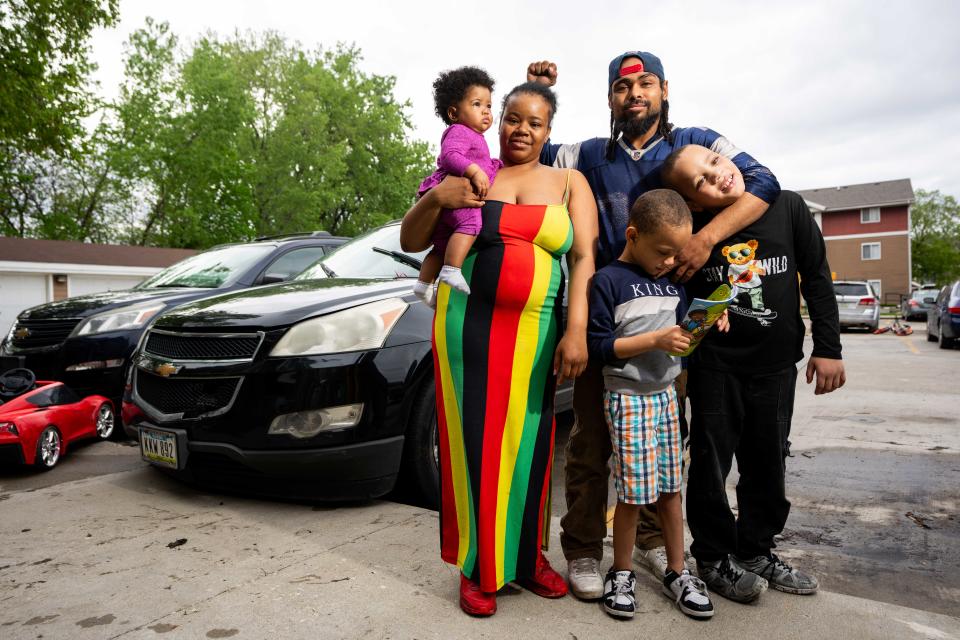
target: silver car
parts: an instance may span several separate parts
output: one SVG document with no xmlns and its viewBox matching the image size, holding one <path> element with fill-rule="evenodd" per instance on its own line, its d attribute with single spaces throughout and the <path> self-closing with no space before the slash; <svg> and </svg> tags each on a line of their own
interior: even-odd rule
<svg viewBox="0 0 960 640">
<path fill-rule="evenodd" d="M 838 306 L 840 325 L 841 329 L 852 327 L 862 327 L 872 330 L 878 328 L 880 306 L 879 301 L 870 284 L 864 281 L 835 281 L 833 285 Z"/>
</svg>

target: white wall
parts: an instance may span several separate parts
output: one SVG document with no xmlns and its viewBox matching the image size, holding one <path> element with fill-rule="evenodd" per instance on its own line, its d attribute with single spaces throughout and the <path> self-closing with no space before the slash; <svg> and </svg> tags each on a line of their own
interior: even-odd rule
<svg viewBox="0 0 960 640">
<path fill-rule="evenodd" d="M 49 275 L 32 273 L 8 273 L 0 272 L 0 339 L 4 338 L 20 312 L 26 308 L 48 302 L 52 295 Z"/>
<path fill-rule="evenodd" d="M 68 275 L 68 293 L 69 297 L 77 296 L 90 293 L 96 293 L 107 291 L 130 289 L 145 279 L 141 276 Z"/>
</svg>

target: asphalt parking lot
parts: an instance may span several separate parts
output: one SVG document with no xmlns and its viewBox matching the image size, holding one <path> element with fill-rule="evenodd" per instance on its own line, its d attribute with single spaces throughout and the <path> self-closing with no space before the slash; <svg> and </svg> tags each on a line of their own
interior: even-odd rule
<svg viewBox="0 0 960 640">
<path fill-rule="evenodd" d="M 752 607 L 719 601 L 717 616 L 707 624 L 686 620 L 646 581 L 638 587 L 639 620 L 621 624 L 606 617 L 597 606 L 566 598 L 555 603 L 510 588 L 499 598 L 500 612 L 491 620 L 468 619 L 456 606 L 456 572 L 438 560 L 437 514 L 392 500 L 341 505 L 289 504 L 199 492 L 171 480 L 143 464 L 131 443 L 98 443 L 76 448 L 50 473 L 0 470 L 0 638 L 450 637 L 631 637 L 650 635 L 740 637 L 960 638 L 960 523 L 956 516 L 960 475 L 960 421 L 956 378 L 960 365 L 960 350 L 946 351 L 924 340 L 922 323 L 912 323 L 917 333 L 907 337 L 850 333 L 842 335 L 849 382 L 839 393 L 814 398 L 811 388 L 799 383 L 787 488 L 794 506 L 781 543 L 782 555 L 819 575 L 823 591 L 814 597 L 792 597 L 770 591 Z M 555 471 L 551 561 L 563 567 L 556 536 L 563 505 L 562 476 Z M 569 420 L 561 419 L 557 446 L 559 471 Z"/>
</svg>

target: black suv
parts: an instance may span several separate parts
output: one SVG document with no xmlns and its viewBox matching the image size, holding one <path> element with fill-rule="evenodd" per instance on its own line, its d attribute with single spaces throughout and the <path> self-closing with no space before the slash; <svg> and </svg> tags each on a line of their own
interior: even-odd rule
<svg viewBox="0 0 960 640">
<path fill-rule="evenodd" d="M 144 458 L 186 480 L 227 490 L 239 489 L 297 499 L 341 499 L 377 497 L 394 487 L 407 446 L 406 459 L 427 502 L 435 502 L 437 493 L 436 436 L 431 338 L 433 311 L 418 301 L 412 291 L 422 254 L 408 255 L 399 250 L 399 225 L 387 224 L 349 242 L 288 283 L 213 297 L 181 306 L 158 317 L 144 337 L 131 372 L 130 392 L 123 405 L 127 433 L 139 437 Z"/>
<path fill-rule="evenodd" d="M 130 357 L 150 321 L 158 314 L 176 305 L 224 292 L 289 280 L 348 239 L 323 232 L 261 238 L 251 242 L 218 246 L 172 265 L 132 289 L 78 296 L 29 308 L 21 313 L 0 346 L 0 355 L 6 363 L 16 359 L 42 379 L 63 381 L 81 395 L 99 394 L 111 398 L 119 407 Z"/>
<path fill-rule="evenodd" d="M 398 480 L 427 506 L 436 506 L 439 494 L 438 439 L 431 340 L 434 313 L 411 293 L 423 254 L 405 254 L 399 247 L 399 223 L 391 223 L 351 240 L 289 283 L 218 296 L 180 306 L 159 316 L 145 336 L 132 368 L 130 391 L 123 405 L 125 429 L 139 439 L 143 458 L 188 482 L 225 490 L 237 490 L 295 499 L 360 499 L 378 497 L 390 491 Z M 568 406 L 573 386 L 567 385 L 558 392 L 557 407 Z"/>
</svg>

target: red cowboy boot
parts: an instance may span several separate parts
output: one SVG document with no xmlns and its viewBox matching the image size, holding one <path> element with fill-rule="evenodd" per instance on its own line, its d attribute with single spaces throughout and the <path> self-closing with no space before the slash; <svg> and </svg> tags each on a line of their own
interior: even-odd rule
<svg viewBox="0 0 960 640">
<path fill-rule="evenodd" d="M 560 598 L 567 594 L 568 587 L 564 578 L 552 568 L 542 551 L 538 555 L 535 571 L 532 576 L 516 581 L 523 587 L 542 597 L 549 598 Z"/>
<path fill-rule="evenodd" d="M 496 611 L 496 598 L 495 593 L 486 593 L 481 590 L 479 584 L 468 579 L 465 575 L 461 574 L 460 589 L 460 606 L 462 610 L 468 614 L 476 616 L 492 616 Z"/>
</svg>

